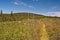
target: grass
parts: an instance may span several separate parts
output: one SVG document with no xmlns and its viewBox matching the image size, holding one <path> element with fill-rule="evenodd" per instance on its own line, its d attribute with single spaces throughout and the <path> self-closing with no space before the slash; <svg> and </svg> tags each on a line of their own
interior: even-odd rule
<svg viewBox="0 0 60 40">
<path fill-rule="evenodd" d="M 60 18 L 57 17 L 47 17 L 47 16 L 37 15 L 37 14 L 30 14 L 29 19 L 28 19 L 28 14 L 26 13 L 25 14 L 23 13 L 23 14 L 19 14 L 19 13 L 18 14 L 14 14 L 11 16 L 10 14 L 5 14 L 3 16 L 0 16 L 1 19 L 0 19 L 0 40 L 43 40 L 44 39 L 44 40 L 60 40 Z M 45 34 L 46 38 L 45 39 L 43 34 Z M 42 31 L 45 30 L 45 32 Z M 33 16 L 34 15 L 34 17 Z M 33 18 L 34 18 L 34 19 Z"/>
</svg>

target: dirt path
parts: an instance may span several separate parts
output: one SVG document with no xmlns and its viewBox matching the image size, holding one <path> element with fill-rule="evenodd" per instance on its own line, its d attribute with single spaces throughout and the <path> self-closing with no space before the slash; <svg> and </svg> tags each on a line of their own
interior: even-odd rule
<svg viewBox="0 0 60 40">
<path fill-rule="evenodd" d="M 47 25 L 43 24 L 41 29 L 41 33 L 42 37 L 41 35 L 41 40 L 49 40 L 49 38 L 48 34 L 46 30 L 46 26 Z"/>
</svg>

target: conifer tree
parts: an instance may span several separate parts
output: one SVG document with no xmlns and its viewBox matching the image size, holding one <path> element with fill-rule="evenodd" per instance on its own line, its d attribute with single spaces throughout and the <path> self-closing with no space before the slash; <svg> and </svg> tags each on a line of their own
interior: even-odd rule
<svg viewBox="0 0 60 40">
<path fill-rule="evenodd" d="M 1 14 L 2 16 L 3 12 L 1 9 Z"/>
<path fill-rule="evenodd" d="M 13 11 L 11 11 L 11 17 L 13 15 Z"/>
</svg>

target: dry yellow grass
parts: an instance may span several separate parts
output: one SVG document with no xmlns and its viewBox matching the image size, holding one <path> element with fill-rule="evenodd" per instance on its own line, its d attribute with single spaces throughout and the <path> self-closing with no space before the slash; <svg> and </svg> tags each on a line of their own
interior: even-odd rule
<svg viewBox="0 0 60 40">
<path fill-rule="evenodd" d="M 1 23 L 0 21 L 0 40 L 60 40 L 59 36 L 60 34 L 59 35 L 60 31 L 60 22 L 58 21 L 52 21 L 52 19 L 46 20 L 48 21 L 44 20 L 33 20 L 31 19 L 27 21 L 23 20 L 25 21 L 13 21 L 7 22 L 9 21 L 5 22 L 3 22 Z"/>
<path fill-rule="evenodd" d="M 41 28 L 41 36 L 42 34 L 41 40 L 49 40 L 49 38 L 48 34 L 46 30 L 46 25 L 44 23 Z"/>
</svg>

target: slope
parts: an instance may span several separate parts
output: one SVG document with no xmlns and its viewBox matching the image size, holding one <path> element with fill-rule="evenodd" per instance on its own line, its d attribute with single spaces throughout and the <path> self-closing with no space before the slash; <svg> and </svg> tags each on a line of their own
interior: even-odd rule
<svg viewBox="0 0 60 40">
<path fill-rule="evenodd" d="M 37 15 L 37 14 L 33 14 L 31 13 L 29 14 L 29 16 L 28 15 L 27 13 L 21 13 L 20 15 L 19 13 L 11 15 L 10 14 L 4 14 L 0 16 L 1 19 L 0 20 L 1 22 L 0 22 L 0 40 L 43 40 L 43 37 L 45 40 L 60 40 L 60 18 L 57 17 L 47 17 L 47 16 L 43 16 L 43 15 Z M 46 36 L 46 38 L 44 38 L 44 36 Z M 13 20 L 9 19 L 12 18 Z M 42 31 L 45 30 L 45 32 Z M 5 19 L 3 20 L 3 19 Z M 28 18 L 29 17 L 29 18 Z M 8 19 L 8 20 L 7 19 Z"/>
</svg>

